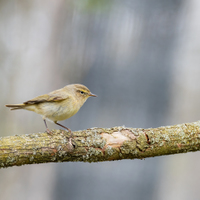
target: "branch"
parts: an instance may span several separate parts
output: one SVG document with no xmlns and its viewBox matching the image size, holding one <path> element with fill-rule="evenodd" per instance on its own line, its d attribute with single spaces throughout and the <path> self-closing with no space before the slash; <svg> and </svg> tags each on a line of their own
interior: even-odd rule
<svg viewBox="0 0 200 200">
<path fill-rule="evenodd" d="M 112 127 L 114 128 L 93 128 L 81 131 L 73 132 L 73 136 L 70 140 L 68 131 L 58 130 L 52 130 L 53 135 L 52 136 L 46 133 L 39 133 L 11 136 L 0 138 L 0 167 L 3 168 L 13 166 L 18 166 L 28 164 L 54 162 L 79 161 L 90 162 L 109 161 L 114 160 L 142 158 L 158 156 L 171 154 L 182 153 L 200 150 L 200 121 L 182 124 L 178 125 L 144 129 L 140 128 Z"/>
</svg>

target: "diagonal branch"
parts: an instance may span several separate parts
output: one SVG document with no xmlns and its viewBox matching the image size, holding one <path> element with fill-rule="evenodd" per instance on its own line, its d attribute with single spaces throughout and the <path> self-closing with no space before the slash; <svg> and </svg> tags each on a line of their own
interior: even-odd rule
<svg viewBox="0 0 200 200">
<path fill-rule="evenodd" d="M 182 124 L 178 125 L 144 129 L 140 128 L 112 127 L 114 128 L 93 128 L 81 131 L 73 132 L 73 138 L 68 140 L 69 134 L 67 131 L 59 130 L 53 130 L 53 136 L 46 133 L 40 133 L 21 135 L 11 136 L 0 138 L 0 167 L 2 168 L 27 164 L 54 162 L 76 161 L 94 162 L 127 159 L 144 158 L 171 154 L 182 153 L 200 150 L 200 121 Z"/>
</svg>

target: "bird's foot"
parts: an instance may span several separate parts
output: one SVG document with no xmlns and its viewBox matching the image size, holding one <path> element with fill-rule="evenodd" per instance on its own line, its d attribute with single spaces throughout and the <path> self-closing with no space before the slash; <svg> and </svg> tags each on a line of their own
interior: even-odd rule
<svg viewBox="0 0 200 200">
<path fill-rule="evenodd" d="M 69 140 L 68 145 L 67 145 L 70 150 L 76 149 L 74 148 L 77 146 L 73 138 L 70 137 Z"/>
<path fill-rule="evenodd" d="M 53 135 L 53 134 L 47 127 L 46 131 L 49 135 Z"/>
<path fill-rule="evenodd" d="M 77 146 L 75 140 L 74 139 L 74 135 L 71 130 L 72 129 L 67 128 L 65 129 L 70 133 L 69 137 L 67 134 L 66 138 L 68 139 L 68 147 L 71 149 L 73 149 Z"/>
</svg>

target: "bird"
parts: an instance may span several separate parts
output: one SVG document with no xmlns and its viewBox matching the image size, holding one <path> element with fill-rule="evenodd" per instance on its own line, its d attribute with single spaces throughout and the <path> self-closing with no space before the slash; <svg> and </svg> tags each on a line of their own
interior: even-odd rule
<svg viewBox="0 0 200 200">
<path fill-rule="evenodd" d="M 89 89 L 85 86 L 81 84 L 69 84 L 62 88 L 51 92 L 50 93 L 38 96 L 30 100 L 26 101 L 21 104 L 11 104 L 5 105 L 5 106 L 10 108 L 10 110 L 15 110 L 22 109 L 35 112 L 35 113 L 40 114 L 43 118 L 44 123 L 48 134 L 52 134 L 48 127 L 46 121 L 47 119 L 54 122 L 56 124 L 66 129 L 72 134 L 71 129 L 62 125 L 62 124 L 58 123 L 58 121 L 62 121 L 67 119 L 71 117 L 76 114 L 83 105 L 88 98 L 91 97 L 96 97 L 98 96 L 92 93 L 91 93 Z"/>
</svg>

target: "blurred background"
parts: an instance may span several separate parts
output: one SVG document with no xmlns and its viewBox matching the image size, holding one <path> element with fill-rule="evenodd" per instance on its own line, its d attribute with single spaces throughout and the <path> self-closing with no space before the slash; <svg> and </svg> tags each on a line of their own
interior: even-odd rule
<svg viewBox="0 0 200 200">
<path fill-rule="evenodd" d="M 20 103 L 34 97 L 51 91 L 72 83 L 83 83 L 99 98 L 90 98 L 76 115 L 61 123 L 73 130 L 80 130 L 95 127 L 108 127 L 124 125 L 128 127 L 145 128 L 163 126 L 200 120 L 200 86 L 199 82 L 200 66 L 200 0 L 170 0 L 166 1 L 158 0 L 55 0 L 42 0 L 12 1 L 0 0 L 0 120 L 0 132 L 1 136 L 42 132 L 46 130 L 41 117 L 32 112 L 22 111 L 11 112 L 4 104 Z M 99 163 L 53 163 L 15 167 L 0 170 L 0 195 L 2 200 L 18 199 L 23 200 L 62 200 L 66 199 L 83 200 L 121 199 L 178 200 L 199 199 L 200 169 L 200 152 L 158 157 L 141 160 L 128 160 Z M 56 125 L 48 123 L 50 128 L 59 129 Z"/>
</svg>

